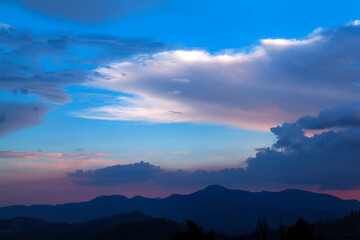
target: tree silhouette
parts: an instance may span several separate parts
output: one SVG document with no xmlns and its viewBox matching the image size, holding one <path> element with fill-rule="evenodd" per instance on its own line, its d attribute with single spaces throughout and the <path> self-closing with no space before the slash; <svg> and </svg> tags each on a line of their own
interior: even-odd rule
<svg viewBox="0 0 360 240">
<path fill-rule="evenodd" d="M 205 233 L 202 227 L 199 226 L 194 222 L 190 220 L 187 220 L 187 222 L 188 230 L 184 232 L 182 231 L 180 231 L 174 234 L 170 239 L 171 240 L 213 240 L 215 239 L 215 235 L 213 230 L 208 231 L 210 232 Z"/>
<path fill-rule="evenodd" d="M 280 240 L 285 240 L 285 227 L 282 222 L 282 218 L 280 218 L 279 222 L 280 220 L 280 226 L 279 230 Z"/>
<path fill-rule="evenodd" d="M 255 236 L 256 240 L 266 240 L 269 232 L 269 224 L 267 223 L 265 218 L 261 219 L 258 220 L 257 227 L 255 231 Z"/>
<path fill-rule="evenodd" d="M 299 219 L 294 226 L 289 227 L 287 234 L 287 240 L 315 240 L 320 239 L 322 238 L 317 238 L 315 237 L 313 229 L 309 223 L 305 220 L 301 218 L 299 218 Z"/>
</svg>

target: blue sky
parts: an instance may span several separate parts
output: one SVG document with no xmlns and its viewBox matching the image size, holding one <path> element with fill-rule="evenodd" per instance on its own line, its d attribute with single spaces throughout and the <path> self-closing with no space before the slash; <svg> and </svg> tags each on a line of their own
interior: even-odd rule
<svg viewBox="0 0 360 240">
<path fill-rule="evenodd" d="M 0 183 L 7 184 L 25 179 L 35 181 L 41 176 L 48 178 L 53 175 L 71 182 L 71 173 L 80 168 L 89 171 L 119 164 L 147 168 L 147 165 L 130 165 L 142 161 L 169 171 L 180 169 L 191 171 L 199 169 L 220 177 L 225 168 L 245 169 L 255 176 L 250 179 L 216 180 L 226 185 L 251 189 L 280 188 L 290 182 L 294 186 L 323 191 L 358 189 L 359 185 L 336 184 L 321 181 L 314 175 L 325 167 L 317 162 L 326 158 L 315 153 L 326 150 L 317 140 L 332 138 L 339 142 L 339 157 L 344 150 L 350 154 L 346 160 L 354 166 L 353 156 L 358 152 L 357 148 L 349 150 L 348 133 L 357 128 L 359 67 L 360 5 L 357 1 L 232 1 L 174 0 L 104 1 L 92 0 L 88 2 L 82 0 L 68 1 L 0 0 L 0 78 L 0 147 Z M 307 182 L 302 175 L 289 181 L 287 174 L 278 179 L 262 171 L 291 171 L 299 156 L 310 146 L 319 146 L 310 153 L 321 168 L 313 170 L 314 161 L 304 165 L 304 171 L 312 174 Z M 170 190 L 164 184 L 164 193 L 218 182 L 211 178 L 182 188 L 178 186 Z M 283 163 L 273 159 L 275 154 L 284 154 L 289 157 Z M 253 180 L 258 173 L 268 177 L 263 184 Z M 1 204 L 12 204 L 19 195 L 15 193 Z M 295 154 L 296 144 L 300 144 L 305 150 Z M 0 193 L 8 190 L 0 185 Z M 143 186 L 136 193 L 142 194 Z M 338 176 L 348 171 L 347 167 Z M 152 185 L 159 185 L 158 179 Z"/>
</svg>

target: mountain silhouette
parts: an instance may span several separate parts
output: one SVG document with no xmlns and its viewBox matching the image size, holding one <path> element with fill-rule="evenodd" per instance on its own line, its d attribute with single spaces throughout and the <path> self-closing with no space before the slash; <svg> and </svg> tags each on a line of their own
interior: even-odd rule
<svg viewBox="0 0 360 240">
<path fill-rule="evenodd" d="M 231 190 L 214 184 L 202 190 L 186 195 L 174 194 L 164 199 L 139 197 L 128 198 L 120 195 L 98 197 L 88 202 L 74 203 L 53 206 L 49 205 L 17 206 L 4 207 L 0 208 L 0 218 L 3 219 L 23 216 L 37 218 L 51 222 L 84 222 L 117 214 L 132 211 L 139 211 L 151 217 L 172 219 L 181 223 L 188 219 L 192 220 L 208 229 L 234 235 L 252 232 L 259 218 L 265 217 L 272 228 L 279 228 L 279 219 L 282 218 L 285 225 L 294 224 L 300 216 L 311 222 L 318 220 L 331 220 L 343 216 L 350 211 L 360 209 L 360 202 L 353 200 L 342 200 L 331 195 L 315 193 L 301 190 L 286 190 L 278 192 L 253 192 L 238 190 Z"/>
<path fill-rule="evenodd" d="M 158 219 L 152 219 L 139 222 L 128 222 L 121 224 L 115 226 L 103 233 L 96 236 L 91 240 L 116 240 L 120 239 L 139 240 L 169 240 L 172 235 L 177 232 L 185 229 L 185 226 L 182 224 L 162 218 Z"/>
<path fill-rule="evenodd" d="M 351 213 L 341 218 L 329 222 L 317 221 L 311 224 L 304 220 L 300 218 L 294 225 L 287 226 L 283 226 L 282 231 L 279 229 L 273 229 L 268 232 L 266 239 L 269 240 L 274 240 L 285 239 L 290 240 L 294 239 L 299 240 L 310 240 L 314 239 L 319 240 L 360 240 L 360 211 L 352 211 Z M 256 236 L 256 232 L 241 236 L 241 240 L 249 240 L 260 239 Z"/>
<path fill-rule="evenodd" d="M 22 217 L 17 217 L 12 219 L 0 220 L 0 238 L 5 235 L 14 234 L 26 231 L 31 229 L 38 228 L 48 225 L 48 223 L 42 220 L 32 218 Z"/>
<path fill-rule="evenodd" d="M 41 225 L 37 225 L 32 224 L 31 228 L 22 231 L 15 234 L 6 234 L 4 233 L 1 237 L 1 239 L 8 240 L 36 240 L 45 239 L 43 240 L 58 239 L 68 240 L 73 239 L 87 239 L 92 238 L 108 230 L 117 225 L 125 223 L 132 223 L 145 221 L 153 219 L 152 218 L 141 213 L 136 211 L 132 212 L 124 213 L 83 223 L 75 223 L 71 224 L 67 223 L 45 223 Z M 37 222 L 42 221 L 37 219 L 32 219 L 32 222 Z M 13 221 L 13 219 L 8 220 L 2 220 L 5 221 Z M 181 229 L 179 226 L 177 229 Z"/>
<path fill-rule="evenodd" d="M 83 223 L 75 223 L 71 224 L 65 223 L 49 223 L 36 219 L 27 219 L 26 224 L 31 227 L 18 232 L 4 232 L 0 237 L 1 240 L 104 240 L 116 240 L 120 239 L 125 240 L 168 240 L 177 234 L 191 232 L 192 228 L 187 227 L 183 224 L 163 218 L 151 218 L 138 212 L 129 212 L 87 222 Z M 210 232 L 214 240 L 236 240 L 237 238 L 222 233 Z M 18 221 L 18 218 L 1 221 L 4 223 L 0 228 L 0 233 L 4 230 L 8 230 L 8 224 L 14 221 Z M 190 222 L 199 229 L 202 230 L 202 227 L 191 221 L 186 222 Z M 42 225 L 34 224 L 40 222 L 44 223 Z"/>
<path fill-rule="evenodd" d="M 325 238 L 323 239 L 334 240 L 338 239 L 345 240 L 360 240 L 360 211 L 354 211 L 348 215 L 342 218 L 329 222 L 322 222 L 318 221 L 312 224 L 313 227 L 316 234 Z"/>
</svg>

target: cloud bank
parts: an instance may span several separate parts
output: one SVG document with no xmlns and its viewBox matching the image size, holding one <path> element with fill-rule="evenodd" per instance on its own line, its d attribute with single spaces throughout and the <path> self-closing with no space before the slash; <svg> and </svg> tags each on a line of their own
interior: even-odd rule
<svg viewBox="0 0 360 240">
<path fill-rule="evenodd" d="M 168 171 L 157 166 L 142 162 L 128 165 L 118 165 L 96 170 L 80 171 L 67 174 L 76 184 L 91 185 L 111 185 L 140 182 L 163 186 L 205 186 L 211 184 L 221 184 L 226 186 L 239 187 L 266 186 L 270 185 L 274 187 L 281 186 L 307 186 L 324 190 L 351 190 L 360 188 L 360 179 L 359 175 L 360 169 L 360 104 L 352 104 L 321 111 L 317 116 L 305 116 L 292 123 L 286 123 L 270 129 L 278 139 L 271 147 L 258 149 L 256 156 L 246 159 L 247 169 L 237 168 L 209 171 L 199 170 L 191 172 L 181 170 L 175 171 Z M 321 129 L 325 131 L 310 137 L 305 136 L 305 131 L 310 129 Z M 337 131 L 329 130 L 335 127 L 343 127 L 343 130 Z"/>
<path fill-rule="evenodd" d="M 285 123 L 270 130 L 277 136 L 277 142 L 270 148 L 263 149 L 254 156 L 256 157 L 247 159 L 248 165 L 247 172 L 259 181 L 269 181 L 281 183 L 317 185 L 326 190 L 333 189 L 345 190 L 359 188 L 360 186 L 360 178 L 358 173 L 360 170 L 360 161 L 359 157 L 360 151 L 360 117 L 359 113 L 360 109 L 360 104 L 353 104 L 322 111 L 317 117 L 309 116 L 301 118 L 294 123 Z M 326 131 L 311 137 L 306 137 L 303 132 L 309 129 L 321 129 Z M 328 129 L 336 127 L 346 127 L 345 129 L 336 132 Z"/>
<path fill-rule="evenodd" d="M 84 171 L 80 170 L 68 173 L 68 177 L 72 178 L 75 184 L 84 185 L 105 185 L 103 186 L 120 185 L 143 183 L 166 186 L 200 186 L 212 184 L 221 184 L 228 185 L 232 181 L 243 178 L 244 169 L 240 168 L 236 169 L 226 169 L 219 171 L 209 172 L 200 170 L 190 173 L 182 170 L 174 171 L 167 171 L 159 167 L 146 162 L 141 162 L 132 164 L 119 165 L 93 170 Z"/>
<path fill-rule="evenodd" d="M 214 54 L 201 50 L 187 50 L 165 51 L 152 54 L 139 55 L 135 60 L 117 62 L 95 70 L 90 85 L 98 87 L 131 94 L 136 97 L 118 99 L 118 103 L 84 110 L 76 115 L 82 117 L 96 119 L 157 122 L 161 123 L 176 122 L 201 122 L 230 125 L 247 129 L 266 130 L 285 121 L 293 121 L 302 116 L 316 113 L 323 109 L 360 101 L 359 69 L 360 55 L 360 26 L 354 23 L 323 31 L 318 29 L 303 39 L 264 39 L 249 52 Z"/>
</svg>

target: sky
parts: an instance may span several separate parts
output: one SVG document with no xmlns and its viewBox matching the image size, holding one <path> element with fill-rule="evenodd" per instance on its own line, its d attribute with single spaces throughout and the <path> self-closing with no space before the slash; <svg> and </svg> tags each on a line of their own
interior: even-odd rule
<svg viewBox="0 0 360 240">
<path fill-rule="evenodd" d="M 360 151 L 360 5 L 359 1 L 309 0 L 241 0 L 209 1 L 199 0 L 70 0 L 0 0 L 0 206 L 19 204 L 53 204 L 88 200 L 100 195 L 121 194 L 127 196 L 165 197 L 173 193 L 188 193 L 212 184 L 219 184 L 227 187 L 255 191 L 296 188 L 333 194 L 344 199 L 360 199 L 360 162 L 358 158 Z"/>
</svg>

